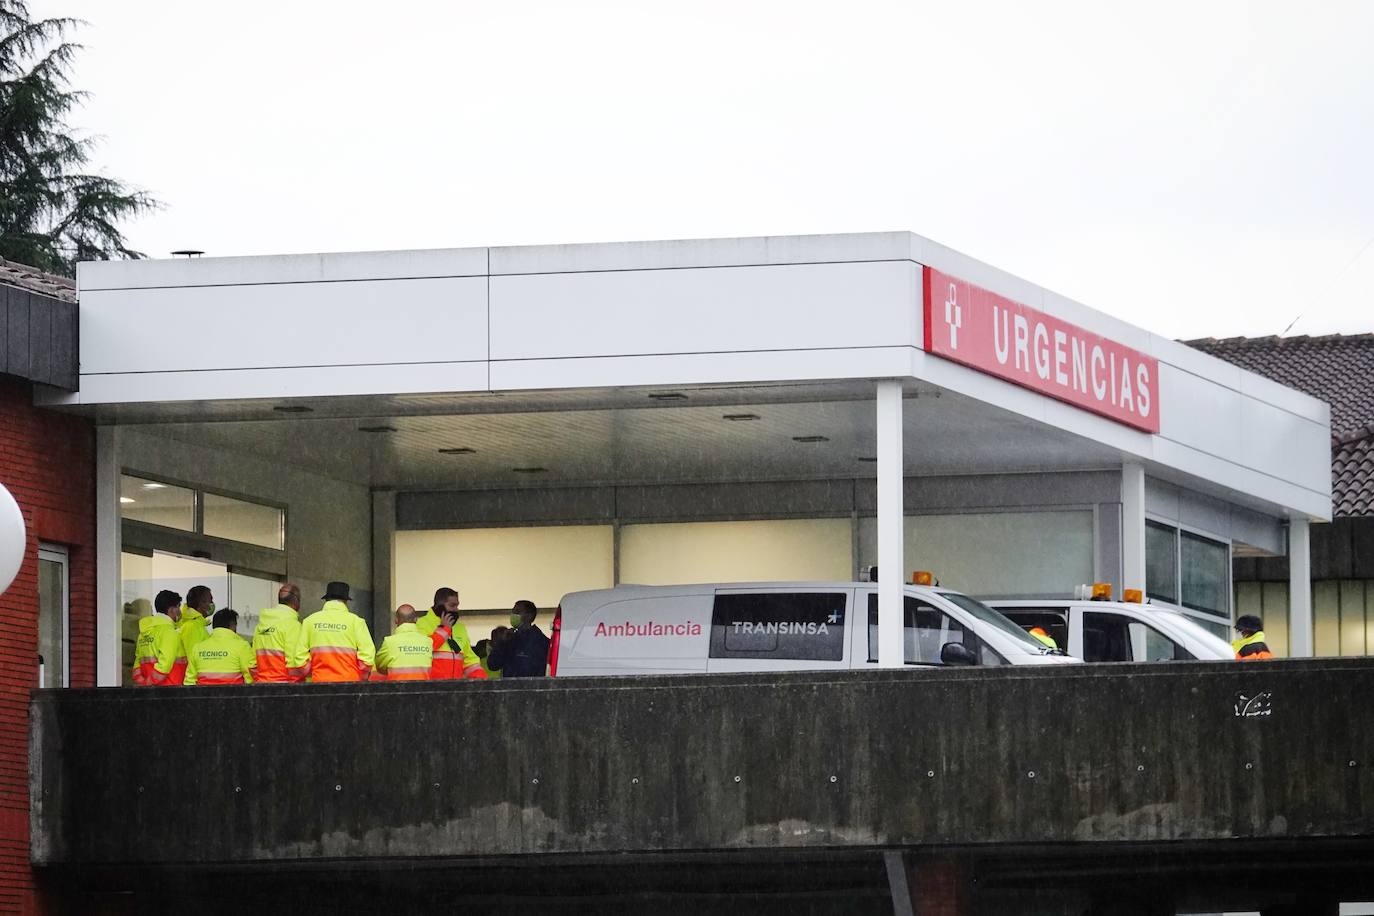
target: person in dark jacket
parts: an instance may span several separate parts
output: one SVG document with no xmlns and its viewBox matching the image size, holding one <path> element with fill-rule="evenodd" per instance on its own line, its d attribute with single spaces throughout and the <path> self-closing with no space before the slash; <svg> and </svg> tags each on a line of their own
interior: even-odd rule
<svg viewBox="0 0 1374 916">
<path fill-rule="evenodd" d="M 515 601 L 512 617 L 518 616 L 520 624 L 500 638 L 492 640 L 488 662 L 489 667 L 495 671 L 501 671 L 503 678 L 518 677 L 537 677 L 545 675 L 550 641 L 535 623 L 538 611 L 533 602 L 526 600 Z"/>
</svg>

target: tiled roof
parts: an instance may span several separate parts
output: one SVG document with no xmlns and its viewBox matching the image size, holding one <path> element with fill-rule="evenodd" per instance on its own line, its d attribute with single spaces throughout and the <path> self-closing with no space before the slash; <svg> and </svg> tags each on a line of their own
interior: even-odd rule
<svg viewBox="0 0 1374 916">
<path fill-rule="evenodd" d="M 1335 517 L 1374 515 L 1374 334 L 1207 339 L 1185 341 L 1188 345 L 1327 402 L 1331 406 L 1333 509 Z"/>
<path fill-rule="evenodd" d="M 77 293 L 74 281 L 67 278 L 43 272 L 31 267 L 0 258 L 0 284 L 12 286 L 49 296 L 64 301 L 77 302 Z"/>
<path fill-rule="evenodd" d="M 1374 516 L 1374 426 L 1370 426 L 1343 439 L 1337 438 L 1333 445 L 1332 475 L 1333 479 L 1333 516 Z"/>
</svg>

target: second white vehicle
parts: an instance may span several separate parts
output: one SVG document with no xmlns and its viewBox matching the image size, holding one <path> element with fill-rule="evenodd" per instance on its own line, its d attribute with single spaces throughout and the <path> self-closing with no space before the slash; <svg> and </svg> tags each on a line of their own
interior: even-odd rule
<svg viewBox="0 0 1374 916">
<path fill-rule="evenodd" d="M 1112 601 L 1035 599 L 1031 600 L 997 600 L 989 603 L 1027 630 L 1038 627 L 1075 658 L 1088 662 L 1136 662 L 1203 659 L 1208 660 L 1234 659 L 1234 653 L 1228 643 L 1180 611 L 1153 605 Z"/>
<path fill-rule="evenodd" d="M 551 654 L 551 673 L 560 676 L 627 674 L 817 670 L 876 667 L 878 620 L 876 585 L 870 582 L 777 582 L 667 586 L 627 586 L 568 594 L 559 605 Z M 912 665 L 972 664 L 987 665 L 1036 665 L 1072 663 L 1077 660 L 1049 650 L 997 611 L 961 593 L 930 586 L 904 585 L 905 663 Z"/>
</svg>

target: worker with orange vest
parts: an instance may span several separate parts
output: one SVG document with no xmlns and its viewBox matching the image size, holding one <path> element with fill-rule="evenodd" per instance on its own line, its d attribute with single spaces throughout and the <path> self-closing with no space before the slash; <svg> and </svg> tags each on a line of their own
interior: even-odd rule
<svg viewBox="0 0 1374 916">
<path fill-rule="evenodd" d="M 135 645 L 135 656 L 132 674 L 134 684 L 141 686 L 158 686 L 179 685 L 183 683 L 187 662 L 176 627 L 177 622 L 181 615 L 181 594 L 164 589 L 155 596 L 153 614 L 139 619 L 139 635 Z"/>
<path fill-rule="evenodd" d="M 1267 645 L 1261 618 L 1255 615 L 1243 615 L 1237 619 L 1234 629 L 1240 634 L 1240 638 L 1232 642 L 1232 646 L 1236 653 L 1236 660 L 1249 661 L 1270 659 L 1274 657 Z"/>
<path fill-rule="evenodd" d="M 430 680 L 433 649 L 431 637 L 420 632 L 415 625 L 419 614 L 414 607 L 404 603 L 395 612 L 396 630 L 384 639 L 377 653 L 376 670 L 387 681 Z"/>
<path fill-rule="evenodd" d="M 1043 628 L 1037 625 L 1027 631 L 1031 636 L 1051 650 L 1059 650 L 1058 642 Z"/>
<path fill-rule="evenodd" d="M 350 587 L 347 582 L 333 581 L 328 584 L 322 608 L 303 622 L 295 645 L 287 661 L 288 668 L 303 669 L 311 683 L 355 682 L 369 679 L 374 662 L 375 648 L 370 632 L 362 618 L 350 611 L 347 603 L 351 601 Z"/>
<path fill-rule="evenodd" d="M 190 650 L 184 683 L 188 686 L 241 685 L 252 683 L 257 665 L 256 657 L 249 643 L 237 634 L 238 613 L 230 607 L 216 611 L 212 619 L 212 629 L 206 639 L 200 641 Z"/>
<path fill-rule="evenodd" d="M 417 623 L 418 630 L 431 637 L 433 649 L 432 680 L 451 679 L 486 679 L 486 673 L 471 644 L 467 629 L 458 619 L 459 596 L 457 590 L 442 586 L 435 592 L 433 606 Z"/>
<path fill-rule="evenodd" d="M 305 668 L 289 668 L 286 659 L 294 648 L 300 632 L 301 624 L 298 617 L 300 606 L 300 588 L 295 583 L 289 582 L 281 586 L 278 593 L 278 605 L 262 611 L 253 636 L 252 645 L 256 658 L 258 672 L 254 683 L 283 683 L 304 681 Z"/>
</svg>

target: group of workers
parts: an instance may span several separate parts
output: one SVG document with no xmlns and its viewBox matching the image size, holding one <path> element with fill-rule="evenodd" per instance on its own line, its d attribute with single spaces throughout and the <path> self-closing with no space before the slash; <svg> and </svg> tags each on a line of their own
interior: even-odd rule
<svg viewBox="0 0 1374 916">
<path fill-rule="evenodd" d="M 474 647 L 459 616 L 459 594 L 448 586 L 436 590 L 431 607 L 422 614 L 407 603 L 395 610 L 396 629 L 377 648 L 365 621 L 350 610 L 351 592 L 348 582 L 329 582 L 320 609 L 301 620 L 301 590 L 294 582 L 280 587 L 277 606 L 262 611 L 250 643 L 237 633 L 239 614 L 231 608 L 215 610 L 211 590 L 202 584 L 189 589 L 185 598 L 167 589 L 156 594 L 153 614 L 140 619 L 132 674 L 135 685 L 143 686 L 433 680 L 544 676 L 550 642 L 535 623 L 538 611 L 532 601 L 517 601 L 512 610 L 510 627 L 499 627 Z"/>
</svg>

